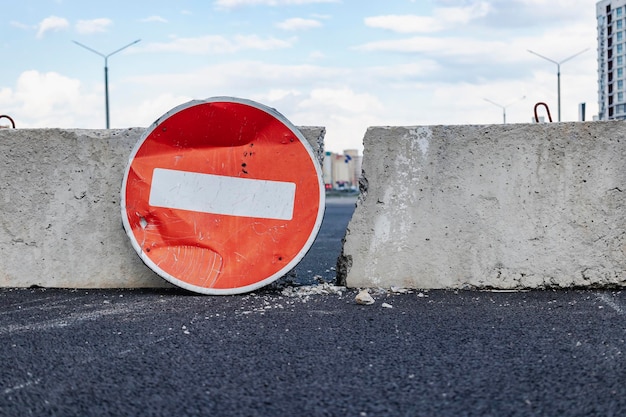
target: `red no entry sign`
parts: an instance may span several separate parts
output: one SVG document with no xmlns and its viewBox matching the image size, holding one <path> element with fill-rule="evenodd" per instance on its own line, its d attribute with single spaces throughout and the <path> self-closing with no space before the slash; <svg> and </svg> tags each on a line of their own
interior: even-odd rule
<svg viewBox="0 0 626 417">
<path fill-rule="evenodd" d="M 147 266 L 171 283 L 193 291 L 208 294 L 232 294 L 250 291 L 270 283 L 295 267 L 311 246 L 319 230 L 323 216 L 325 196 L 320 167 L 311 147 L 301 133 L 283 116 L 275 110 L 248 100 L 220 97 L 199 101 L 193 101 L 172 109 L 149 127 L 133 150 L 124 176 L 121 194 L 121 205 L 123 224 L 134 248 Z"/>
</svg>

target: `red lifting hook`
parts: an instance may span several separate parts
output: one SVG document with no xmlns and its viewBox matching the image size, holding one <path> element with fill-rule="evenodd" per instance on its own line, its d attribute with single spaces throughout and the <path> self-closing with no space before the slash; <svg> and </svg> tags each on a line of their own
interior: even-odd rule
<svg viewBox="0 0 626 417">
<path fill-rule="evenodd" d="M 10 116 L 6 115 L 0 115 L 0 119 L 5 118 L 7 118 L 11 123 L 13 128 L 15 128 L 15 123 L 14 121 Z"/>
<path fill-rule="evenodd" d="M 535 104 L 534 108 L 534 112 L 535 122 L 538 123 L 539 123 L 539 117 L 538 119 L 537 109 L 539 106 L 543 106 L 545 109 L 546 110 L 549 121 L 552 122 L 552 120 L 549 109 L 547 104 L 543 102 L 539 102 Z"/>
</svg>

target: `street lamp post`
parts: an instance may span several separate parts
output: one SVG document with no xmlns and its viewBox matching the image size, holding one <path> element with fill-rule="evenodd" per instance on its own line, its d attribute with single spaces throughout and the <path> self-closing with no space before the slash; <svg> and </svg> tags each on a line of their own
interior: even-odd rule
<svg viewBox="0 0 626 417">
<path fill-rule="evenodd" d="M 558 103 L 557 107 L 558 111 L 558 121 L 561 122 L 561 103 L 560 80 L 560 65 L 564 63 L 589 50 L 589 47 L 571 56 L 560 61 L 556 61 L 554 60 L 539 54 L 531 50 L 527 51 L 541 58 L 551 62 L 557 65 L 557 97 Z"/>
<path fill-rule="evenodd" d="M 484 99 L 484 100 L 501 108 L 503 112 L 503 124 L 506 124 L 506 108 L 513 104 L 517 103 L 519 101 L 523 100 L 527 97 L 526 96 L 522 96 L 521 98 L 510 103 L 506 105 L 502 105 L 495 102 L 489 99 L 485 98 Z"/>
<path fill-rule="evenodd" d="M 104 58 L 104 69 L 105 91 L 105 101 L 106 123 L 106 129 L 110 129 L 109 105 L 108 82 L 108 58 L 113 55 L 139 42 L 142 39 L 138 39 L 106 55 L 99 52 L 83 44 L 76 41 L 72 41 L 76 44 Z"/>
</svg>

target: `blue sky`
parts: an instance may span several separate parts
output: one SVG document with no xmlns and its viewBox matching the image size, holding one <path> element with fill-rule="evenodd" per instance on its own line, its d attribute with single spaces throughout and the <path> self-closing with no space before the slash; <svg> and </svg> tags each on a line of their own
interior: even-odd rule
<svg viewBox="0 0 626 417">
<path fill-rule="evenodd" d="M 76 45 L 75 40 L 106 55 L 140 38 L 138 43 L 108 58 L 111 128 L 146 127 L 170 109 L 189 100 L 220 96 L 248 98 L 275 108 L 296 125 L 327 126 L 326 150 L 362 149 L 362 139 L 368 125 L 496 124 L 502 122 L 502 108 L 484 98 L 506 107 L 507 123 L 529 123 L 535 102 L 547 102 L 556 121 L 557 107 L 556 65 L 527 52 L 528 48 L 558 62 L 585 49 L 590 49 L 561 66 L 562 121 L 578 120 L 578 103 L 587 102 L 587 120 L 597 113 L 596 23 L 595 0 L 149 0 L 26 0 L 2 2 L 0 21 L 0 114 L 10 114 L 20 127 L 105 128 L 103 58 Z"/>
</svg>

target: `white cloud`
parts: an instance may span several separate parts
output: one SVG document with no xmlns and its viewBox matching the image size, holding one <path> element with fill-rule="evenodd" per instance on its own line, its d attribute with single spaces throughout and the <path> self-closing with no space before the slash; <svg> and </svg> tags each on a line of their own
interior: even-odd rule
<svg viewBox="0 0 626 417">
<path fill-rule="evenodd" d="M 435 17 L 445 20 L 447 22 L 455 24 L 465 24 L 473 20 L 481 18 L 487 15 L 491 9 L 489 2 L 485 1 L 480 1 L 465 7 L 451 7 L 435 9 L 434 13 Z"/>
<path fill-rule="evenodd" d="M 296 41 L 295 37 L 288 40 L 284 40 L 273 38 L 262 38 L 256 35 L 238 35 L 233 38 L 236 48 L 241 49 L 270 50 L 288 48 L 292 46 Z"/>
<path fill-rule="evenodd" d="M 208 91 L 215 95 L 229 95 L 246 94 L 250 92 L 257 94 L 274 89 L 293 89 L 310 88 L 315 83 L 333 83 L 340 79 L 350 79 L 352 72 L 346 69 L 311 65 L 282 65 L 256 61 L 234 61 L 211 66 L 184 73 L 144 75 L 129 79 L 131 83 L 151 91 L 160 88 L 164 85 L 170 86 L 171 91 L 177 91 L 182 94 L 196 95 L 203 91 Z"/>
<path fill-rule="evenodd" d="M 316 19 L 327 20 L 332 18 L 332 16 L 330 15 L 324 14 L 314 13 L 310 16 Z"/>
<path fill-rule="evenodd" d="M 153 122 L 178 105 L 188 102 L 197 97 L 192 97 L 184 95 L 176 95 L 168 93 L 164 93 L 157 96 L 142 100 L 133 106 L 132 112 L 127 111 L 126 106 L 114 106 L 112 109 L 112 119 L 116 126 L 133 127 L 149 127 Z"/>
<path fill-rule="evenodd" d="M 150 22 L 167 23 L 168 21 L 164 18 L 160 16 L 153 15 L 143 19 L 141 19 L 141 22 Z"/>
<path fill-rule="evenodd" d="M 309 53 L 308 58 L 307 56 L 308 61 L 314 62 L 325 59 L 326 58 L 326 54 L 325 54 L 321 51 L 317 50 Z"/>
<path fill-rule="evenodd" d="M 390 30 L 401 33 L 413 33 L 418 32 L 427 33 L 440 31 L 445 28 L 444 22 L 429 16 L 403 15 L 386 15 L 382 16 L 375 16 L 365 18 L 364 22 L 367 27 L 378 28 Z"/>
<path fill-rule="evenodd" d="M 456 36 L 416 36 L 405 38 L 375 41 L 356 46 L 353 49 L 370 53 L 382 52 L 415 55 L 420 58 L 436 61 L 443 71 L 452 72 L 456 81 L 464 81 L 482 74 L 491 74 L 500 78 L 520 77 L 525 68 L 519 65 L 530 64 L 538 68 L 549 68 L 550 64 L 527 52 L 528 48 L 557 61 L 559 61 L 586 48 L 593 50 L 565 64 L 569 67 L 583 63 L 594 72 L 596 63 L 594 53 L 595 27 L 584 23 L 575 22 L 566 26 L 559 26 L 529 35 L 525 33 L 493 30 L 493 36 L 476 36 L 470 31 L 463 31 Z M 462 67 L 464 72 L 458 72 Z"/>
<path fill-rule="evenodd" d="M 198 55 L 205 54 L 218 53 L 227 54 L 249 49 L 258 50 L 271 50 L 289 48 L 295 43 L 295 39 L 284 40 L 271 37 L 269 38 L 262 38 L 256 35 L 239 35 L 229 38 L 219 35 L 208 35 L 203 37 L 193 38 L 176 38 L 169 42 L 155 43 L 150 43 L 137 50 L 148 52 L 175 52 Z"/>
<path fill-rule="evenodd" d="M 406 84 L 414 83 L 425 80 L 439 73 L 442 69 L 441 65 L 434 60 L 424 59 L 419 59 L 412 63 L 393 65 L 383 65 L 365 68 L 361 71 L 364 75 L 370 78 L 372 82 L 384 83 L 384 85 L 392 88 L 395 86 L 403 86 L 399 88 L 406 88 Z"/>
<path fill-rule="evenodd" d="M 15 95 L 16 100 L 24 102 L 25 110 L 34 114 L 42 114 L 49 113 L 57 104 L 70 102 L 78 96 L 78 92 L 80 85 L 79 81 L 70 79 L 54 72 L 44 73 L 40 73 L 36 71 L 27 71 L 22 73 L 18 80 Z M 24 100 L 27 96 L 29 100 Z"/>
<path fill-rule="evenodd" d="M 505 0 L 499 0 L 503 8 L 505 3 L 518 10 L 522 10 L 526 13 L 531 13 L 537 16 L 543 16 L 547 18 L 560 20 L 578 16 L 583 16 L 586 14 L 595 14 L 595 6 L 596 1 L 591 2 L 588 0 Z"/>
<path fill-rule="evenodd" d="M 489 0 L 489 13 L 481 19 L 482 29 L 489 28 L 497 28 L 509 31 L 519 30 L 524 31 L 535 28 L 565 26 L 575 23 L 584 22 L 590 26 L 595 26 L 595 7 L 590 0 Z M 448 4 L 466 4 L 456 0 L 444 2 Z M 441 5 L 445 0 L 434 0 Z"/>
<path fill-rule="evenodd" d="M 76 31 L 80 34 L 87 34 L 102 33 L 107 31 L 108 27 L 110 27 L 113 23 L 110 19 L 106 18 L 96 18 L 98 19 L 84 20 L 80 20 L 76 23 L 75 27 Z"/>
<path fill-rule="evenodd" d="M 38 29 L 37 36 L 38 38 L 42 38 L 45 33 L 51 31 L 58 31 L 67 29 L 69 27 L 69 23 L 67 19 L 55 16 L 49 16 L 41 21 L 38 25 Z"/>
<path fill-rule="evenodd" d="M 89 127 L 89 123 L 93 121 L 93 114 L 97 114 L 102 101 L 100 94 L 88 93 L 82 90 L 80 82 L 54 72 L 42 73 L 33 70 L 24 72 L 19 76 L 14 89 L 5 88 L 0 91 L 0 107 L 14 118 L 18 127 L 79 127 L 78 125 L 83 119 L 87 124 L 83 127 Z"/>
<path fill-rule="evenodd" d="M 596 46 L 596 28 L 583 22 L 562 27 L 556 27 L 534 36 L 530 36 L 520 37 L 512 39 L 513 46 L 517 49 L 523 49 L 525 58 L 537 62 L 540 58 L 534 56 L 526 52 L 526 49 L 530 49 L 543 55 L 559 61 L 585 48 L 591 48 L 592 51 L 586 53 L 585 57 L 592 59 L 594 66 L 596 62 L 595 48 Z M 568 63 L 565 65 L 572 65 Z"/>
<path fill-rule="evenodd" d="M 280 102 L 278 101 L 284 100 L 289 97 L 298 97 L 302 95 L 301 91 L 294 89 L 289 90 L 281 89 L 271 89 L 267 94 L 261 95 L 264 99 L 271 103 Z"/>
<path fill-rule="evenodd" d="M 319 88 L 311 91 L 310 98 L 301 102 L 299 108 L 303 109 L 315 107 L 321 104 L 331 112 L 337 111 L 348 114 L 355 114 L 365 112 L 372 112 L 382 110 L 382 104 L 372 94 L 366 93 L 356 93 L 348 88 Z"/>
<path fill-rule="evenodd" d="M 364 51 L 377 52 L 384 51 L 391 52 L 414 53 L 429 53 L 442 56 L 448 55 L 476 57 L 476 59 L 480 59 L 480 55 L 490 54 L 499 49 L 506 47 L 507 43 L 503 41 L 493 40 L 486 40 L 466 38 L 457 38 L 451 37 L 447 38 L 429 37 L 413 37 L 395 40 L 376 41 L 361 45 L 355 48 Z"/>
<path fill-rule="evenodd" d="M 317 20 L 312 19 L 296 18 L 290 18 L 276 24 L 276 28 L 277 27 L 284 30 L 293 31 L 311 29 L 321 27 L 322 23 Z"/>
<path fill-rule="evenodd" d="M 215 0 L 214 5 L 218 8 L 223 8 L 227 9 L 244 6 L 272 6 L 295 5 L 315 4 L 322 3 L 336 3 L 341 0 Z"/>
<path fill-rule="evenodd" d="M 13 28 L 14 27 L 21 29 L 29 30 L 33 28 L 31 25 L 29 25 L 16 21 L 11 21 L 10 24 Z"/>
<path fill-rule="evenodd" d="M 486 16 L 490 10 L 489 2 L 482 1 L 463 7 L 446 7 L 434 9 L 433 16 L 405 15 L 388 15 L 368 17 L 364 20 L 366 26 L 377 28 L 385 29 L 400 33 L 429 33 L 442 31 L 448 28 L 466 24 L 476 19 Z"/>
<path fill-rule="evenodd" d="M 357 149 L 362 152 L 362 138 L 367 127 L 373 124 L 382 124 L 381 117 L 388 113 L 379 98 L 370 92 L 358 91 L 347 88 L 314 88 L 304 97 L 299 102 L 290 117 L 300 125 L 318 125 L 325 126 L 327 131 L 325 142 L 325 149 L 341 153 L 345 149 Z"/>
<path fill-rule="evenodd" d="M 203 91 L 208 91 L 215 95 L 259 94 L 278 88 L 285 90 L 298 89 L 310 89 L 312 85 L 319 83 L 337 83 L 337 80 L 349 80 L 353 73 L 349 70 L 342 68 L 326 67 L 315 65 L 283 65 L 257 61 L 233 61 L 194 70 L 189 72 L 164 75 L 144 75 L 131 79 L 131 82 L 150 90 L 160 89 L 164 85 L 171 86 L 171 91 L 177 91 L 181 94 L 196 95 Z"/>
<path fill-rule="evenodd" d="M 162 90 L 164 85 L 168 85 L 168 91 L 178 95 L 199 99 L 215 96 L 228 96 L 250 98 L 275 108 L 296 125 L 312 125 L 332 127 L 327 133 L 328 149 L 341 150 L 345 147 L 356 147 L 349 142 L 360 142 L 364 121 L 373 114 L 384 114 L 377 99 L 365 89 L 357 90 L 342 86 L 341 80 L 348 80 L 358 78 L 354 72 L 345 69 L 312 65 L 280 65 L 257 61 L 238 61 L 215 65 L 187 73 L 141 76 L 127 80 L 127 84 L 139 90 L 132 94 L 140 96 L 148 96 Z M 129 117 L 135 112 L 132 98 L 125 100 L 120 99 Z M 342 138 L 338 139 L 339 127 L 345 122 L 347 127 L 341 131 Z M 150 118 L 149 122 L 164 113 L 161 111 Z M 358 113 L 364 109 L 370 109 L 365 116 Z"/>
</svg>

